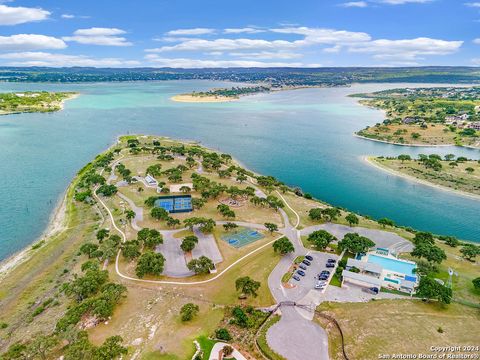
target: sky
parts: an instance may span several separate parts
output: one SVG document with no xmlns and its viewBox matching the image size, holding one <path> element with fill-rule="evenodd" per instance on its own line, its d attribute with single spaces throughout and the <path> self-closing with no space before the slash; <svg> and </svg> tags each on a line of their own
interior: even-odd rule
<svg viewBox="0 0 480 360">
<path fill-rule="evenodd" d="M 450 65 L 480 66 L 480 1 L 444 0 L 247 0 L 238 1 L 229 0 L 69 0 L 0 0 L 0 66 L 28 66 L 163 67 L 188 68 L 221 67 L 264 67 L 401 66 Z"/>
</svg>

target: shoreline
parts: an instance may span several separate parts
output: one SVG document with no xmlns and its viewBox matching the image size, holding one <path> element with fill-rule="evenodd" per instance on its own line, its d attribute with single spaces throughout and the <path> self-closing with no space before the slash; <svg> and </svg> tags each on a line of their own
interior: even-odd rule
<svg viewBox="0 0 480 360">
<path fill-rule="evenodd" d="M 36 240 L 26 246 L 22 249 L 6 258 L 0 261 L 0 281 L 4 279 L 10 272 L 23 263 L 31 258 L 35 253 L 35 249 L 31 248 L 35 245 L 47 240 L 60 233 L 66 229 L 66 211 L 68 188 L 67 189 L 58 200 L 58 201 L 50 216 L 47 226 L 42 233 Z M 44 246 L 43 244 L 40 248 Z"/>
<path fill-rule="evenodd" d="M 205 96 L 195 96 L 188 94 L 180 94 L 170 97 L 170 100 L 175 102 L 190 103 L 221 103 L 235 101 L 239 100 L 239 98 L 237 97 L 227 97 Z"/>
<path fill-rule="evenodd" d="M 353 136 L 359 138 L 372 141 L 388 144 L 397 146 L 414 147 L 451 147 L 449 146 L 466 147 L 462 145 L 450 144 L 410 144 L 391 142 L 385 140 L 375 139 L 363 136 L 353 132 Z M 469 146 L 470 148 L 474 149 L 478 149 L 480 148 L 476 147 Z"/>
<path fill-rule="evenodd" d="M 413 176 L 406 174 L 400 172 L 383 166 L 376 161 L 375 162 L 375 157 L 371 156 L 362 156 L 362 160 L 371 166 L 386 172 L 392 175 L 398 176 L 410 181 L 435 188 L 439 190 L 446 191 L 476 200 L 480 201 L 480 195 L 474 194 L 459 190 L 454 189 L 444 186 L 427 181 L 422 179 L 419 179 Z"/>
</svg>

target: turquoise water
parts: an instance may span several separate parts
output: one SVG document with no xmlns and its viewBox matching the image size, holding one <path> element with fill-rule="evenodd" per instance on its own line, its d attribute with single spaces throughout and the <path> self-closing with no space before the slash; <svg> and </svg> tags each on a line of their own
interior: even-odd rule
<svg viewBox="0 0 480 360">
<path fill-rule="evenodd" d="M 378 256 L 371 253 L 368 257 L 368 262 L 377 264 L 381 266 L 385 269 L 395 272 L 411 276 L 415 276 L 414 269 L 417 267 L 413 264 L 410 264 L 405 262 L 389 258 Z"/>
<path fill-rule="evenodd" d="M 174 94 L 226 85 L 218 82 L 194 81 L 167 82 L 109 83 L 71 85 L 57 84 L 22 84 L 0 83 L 0 91 L 47 90 L 69 90 L 82 92 L 82 96 L 68 102 L 64 111 L 50 114 L 21 114 L 0 117 L 0 200 L 0 259 L 26 246 L 41 235 L 58 200 L 77 171 L 95 156 L 113 143 L 118 135 L 130 133 L 147 133 L 201 141 L 204 145 L 230 153 L 254 171 L 275 176 L 288 184 L 300 186 L 317 197 L 333 204 L 375 217 L 390 217 L 400 224 L 438 233 L 455 235 L 461 238 L 480 241 L 479 213 L 480 201 L 417 184 L 385 173 L 372 167 L 361 160 L 363 155 L 385 155 L 431 153 L 445 154 L 450 152 L 477 159 L 480 151 L 456 147 L 428 148 L 408 148 L 369 141 L 353 137 L 353 131 L 383 120 L 382 113 L 359 105 L 355 99 L 346 97 L 350 93 L 378 90 L 395 87 L 387 84 L 357 85 L 351 88 L 307 89 L 266 94 L 243 98 L 239 102 L 208 104 L 175 103 L 168 99 Z"/>
</svg>

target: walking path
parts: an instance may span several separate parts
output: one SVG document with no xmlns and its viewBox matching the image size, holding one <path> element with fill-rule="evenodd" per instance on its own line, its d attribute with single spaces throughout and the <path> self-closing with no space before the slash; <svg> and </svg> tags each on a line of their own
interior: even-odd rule
<svg viewBox="0 0 480 360">
<path fill-rule="evenodd" d="M 224 346 L 229 346 L 233 348 L 233 353 L 227 357 L 229 358 L 233 358 L 237 360 L 247 360 L 247 358 L 242 355 L 238 350 L 234 348 L 229 344 L 222 342 L 217 342 L 213 347 L 211 352 L 210 355 L 209 360 L 218 360 L 222 359 L 219 355 L 220 351 L 222 350 Z"/>
</svg>

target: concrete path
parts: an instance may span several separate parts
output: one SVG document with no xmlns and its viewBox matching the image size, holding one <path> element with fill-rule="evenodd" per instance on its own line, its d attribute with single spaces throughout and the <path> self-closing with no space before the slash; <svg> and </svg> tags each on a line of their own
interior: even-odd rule
<svg viewBox="0 0 480 360">
<path fill-rule="evenodd" d="M 128 203 L 129 207 L 135 212 L 135 216 L 131 221 L 131 225 L 134 230 L 139 231 L 142 229 L 137 223 L 143 221 L 143 208 L 141 207 L 137 207 L 133 201 L 129 198 L 123 194 L 119 192 L 117 192 L 118 196 Z"/>
<path fill-rule="evenodd" d="M 333 286 L 329 286 L 326 290 L 322 295 L 322 301 L 341 302 L 365 302 L 369 301 L 373 299 L 406 299 L 411 298 L 407 295 L 401 295 L 383 292 L 380 292 L 377 296 L 366 292 L 361 287 L 349 284 L 342 287 Z"/>
<path fill-rule="evenodd" d="M 328 231 L 340 240 L 344 237 L 345 234 L 355 232 L 370 239 L 375 242 L 378 247 L 384 247 L 396 252 L 409 252 L 413 250 L 413 244 L 400 236 L 392 232 L 381 230 L 371 229 L 360 227 L 352 227 L 344 225 L 329 223 L 317 225 L 304 228 L 300 232 L 302 236 L 308 235 L 314 231 L 322 229 Z"/>
</svg>

